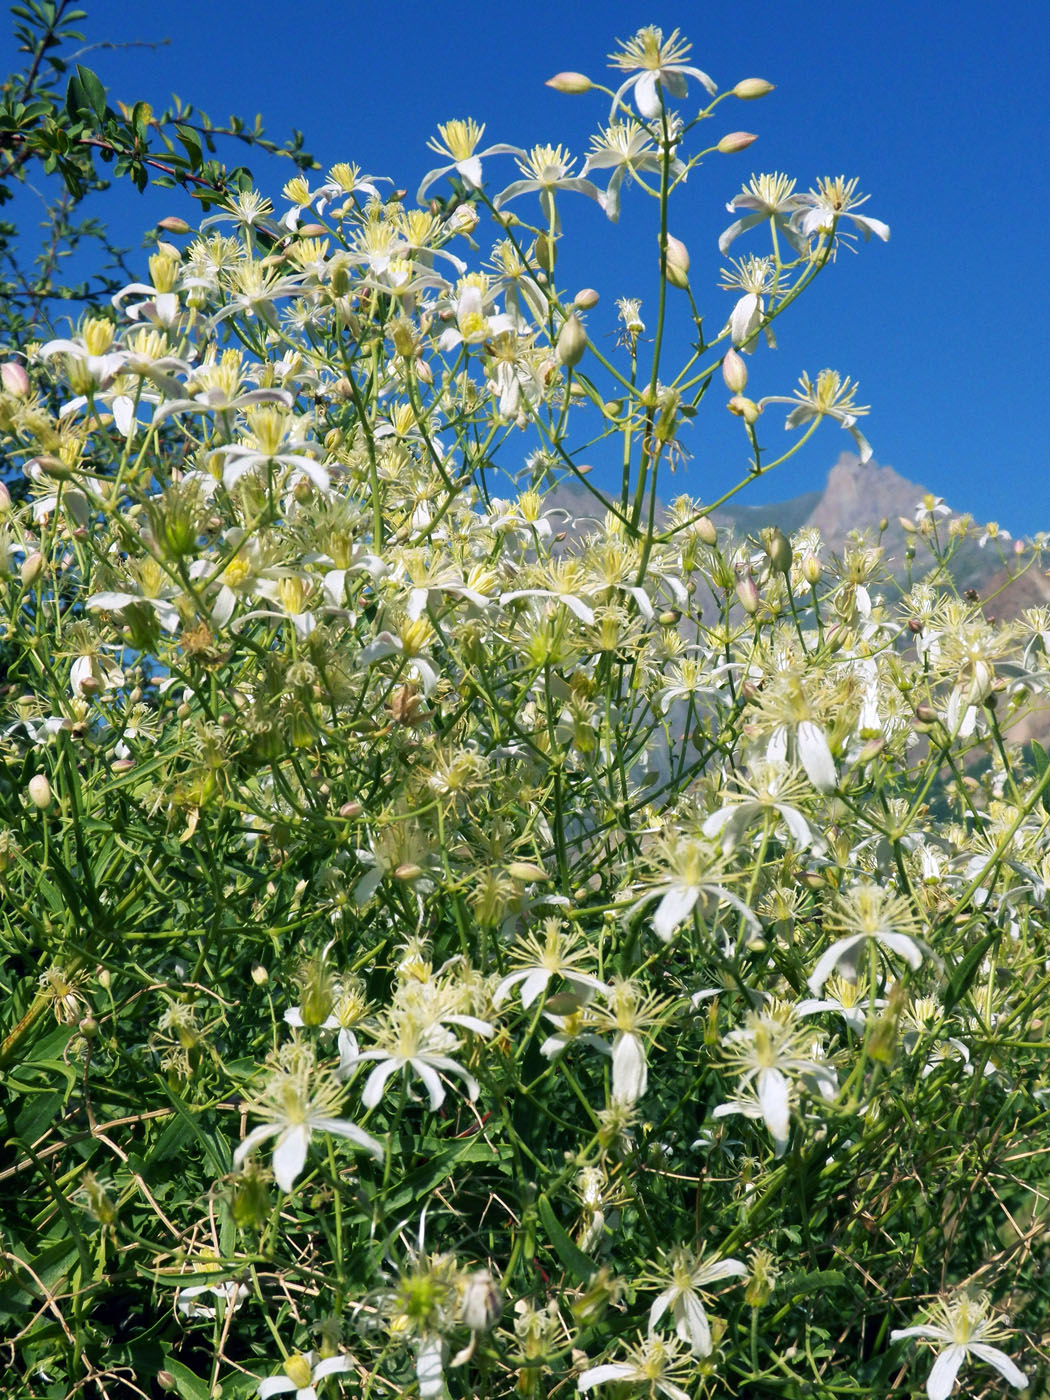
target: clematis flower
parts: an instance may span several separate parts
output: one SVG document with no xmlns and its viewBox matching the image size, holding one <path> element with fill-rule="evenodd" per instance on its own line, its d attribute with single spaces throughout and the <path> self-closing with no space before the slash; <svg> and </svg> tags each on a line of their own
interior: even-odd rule
<svg viewBox="0 0 1050 1400">
<path fill-rule="evenodd" d="M 870 939 L 903 958 L 913 970 L 922 963 L 923 952 L 914 935 L 916 931 L 915 917 L 906 898 L 892 894 L 872 884 L 860 884 L 837 900 L 832 925 L 846 932 L 847 936 L 838 940 L 821 956 L 808 980 L 809 989 L 816 997 L 833 970 L 843 965 L 852 972 L 858 952 Z"/>
<path fill-rule="evenodd" d="M 470 189 L 480 189 L 482 184 L 482 158 L 497 154 L 521 154 L 520 149 L 512 145 L 498 144 L 479 152 L 477 148 L 485 129 L 484 124 L 478 124 L 471 117 L 465 120 L 455 119 L 437 126 L 441 140 L 429 139 L 427 146 L 440 155 L 450 157 L 449 163 L 428 172 L 424 177 L 417 192 L 417 202 L 422 203 L 428 189 L 445 175 L 455 172 Z"/>
<path fill-rule="evenodd" d="M 614 117 L 626 94 L 633 89 L 634 102 L 640 115 L 650 120 L 660 116 L 662 104 L 662 89 L 678 100 L 687 95 L 687 78 L 692 77 L 702 85 L 711 97 L 717 92 L 717 85 L 704 71 L 684 63 L 691 51 L 692 44 L 680 36 L 676 28 L 665 41 L 661 27 L 653 26 L 642 27 L 630 40 L 620 42 L 620 50 L 609 55 L 610 65 L 632 74 L 621 85 L 614 94 L 610 110 L 610 121 Z"/>
<path fill-rule="evenodd" d="M 623 181 L 628 178 L 644 185 L 641 174 L 660 174 L 663 158 L 648 129 L 632 118 L 621 121 L 614 121 L 592 138 L 592 149 L 587 156 L 582 172 L 584 177 L 593 170 L 611 169 L 613 173 L 602 199 L 603 208 L 610 221 L 617 222 L 619 215 L 619 192 Z M 680 159 L 672 157 L 668 173 L 673 184 L 686 177 L 686 167 Z"/>
<path fill-rule="evenodd" d="M 384 1154 L 380 1143 L 355 1124 L 334 1114 L 344 1095 L 344 1088 L 330 1072 L 317 1070 L 311 1049 L 294 1040 L 271 1060 L 272 1072 L 260 1095 L 249 1103 L 250 1110 L 269 1121 L 252 1130 L 235 1151 L 233 1161 L 235 1169 L 263 1142 L 276 1138 L 272 1159 L 274 1176 L 281 1191 L 290 1192 L 303 1169 L 311 1140 L 315 1133 L 330 1133 L 345 1138 L 381 1162 Z"/>
<path fill-rule="evenodd" d="M 800 379 L 800 388 L 795 391 L 793 398 L 773 396 L 762 399 L 759 404 L 760 411 L 772 402 L 795 405 L 785 421 L 785 428 L 789 430 L 828 416 L 849 431 L 857 446 L 861 462 L 866 463 L 872 456 L 872 447 L 855 426 L 857 417 L 869 413 L 869 407 L 854 404 L 854 398 L 858 388 L 848 378 L 842 379 L 836 370 L 826 369 L 819 372 L 815 385 L 804 372 Z"/>
<path fill-rule="evenodd" d="M 885 243 L 890 239 L 890 228 L 884 222 L 852 212 L 868 200 L 868 195 L 856 197 L 857 179 L 848 179 L 841 175 L 834 178 L 828 177 L 818 180 L 817 189 L 795 197 L 797 209 L 807 211 L 801 214 L 799 221 L 802 234 L 806 239 L 815 233 L 830 235 L 833 231 L 841 237 L 837 227 L 844 218 L 860 231 L 867 242 L 873 234 Z"/>
<path fill-rule="evenodd" d="M 998 1320 L 990 1316 L 990 1301 L 984 1293 L 975 1298 L 963 1295 L 951 1302 L 939 1300 L 931 1311 L 930 1322 L 891 1331 L 890 1342 L 916 1336 L 937 1346 L 938 1353 L 927 1379 L 926 1389 L 929 1400 L 946 1400 L 955 1388 L 960 1367 L 971 1357 L 987 1362 L 1015 1389 L 1024 1389 L 1028 1383 L 1027 1377 L 1000 1348 L 992 1343 L 1004 1340 L 1009 1333 Z"/>
<path fill-rule="evenodd" d="M 707 1357 L 713 1350 L 711 1328 L 704 1306 L 703 1292 L 707 1286 L 723 1279 L 747 1277 L 747 1265 L 736 1259 L 713 1259 L 705 1261 L 702 1254 L 677 1247 L 662 1258 L 662 1269 L 653 1272 L 659 1281 L 671 1280 L 651 1305 L 649 1317 L 649 1330 L 651 1335 L 661 1318 L 669 1311 L 674 1321 L 677 1335 L 688 1344 L 694 1356 Z"/>
<path fill-rule="evenodd" d="M 284 1361 L 283 1374 L 264 1379 L 260 1382 L 257 1393 L 261 1400 L 267 1400 L 273 1396 L 291 1391 L 295 1391 L 295 1400 L 318 1400 L 318 1386 L 329 1375 L 346 1373 L 352 1367 L 351 1357 L 345 1355 L 339 1355 L 321 1360 L 312 1352 L 304 1354 L 294 1353 Z"/>
<path fill-rule="evenodd" d="M 575 161 L 561 145 L 537 144 L 529 152 L 519 151 L 517 163 L 525 178 L 512 182 L 494 200 L 494 208 L 498 210 L 513 199 L 527 193 L 538 192 L 543 215 L 554 237 L 560 233 L 561 227 L 555 204 L 555 191 L 562 190 L 584 194 L 602 204 L 602 194 L 592 182 L 571 174 Z"/>
<path fill-rule="evenodd" d="M 629 1349 L 624 1361 L 606 1363 L 586 1369 L 578 1378 L 577 1387 L 581 1393 L 608 1382 L 632 1384 L 641 1387 L 650 1396 L 662 1395 L 668 1400 L 689 1400 L 689 1394 L 679 1382 L 690 1383 L 695 1373 L 695 1361 L 683 1349 L 677 1337 L 668 1341 L 651 1333 Z"/>
<path fill-rule="evenodd" d="M 719 237 L 719 250 L 724 256 L 733 241 L 742 233 L 768 220 L 783 235 L 795 252 L 803 256 L 808 252 L 808 237 L 795 228 L 793 221 L 803 206 L 803 197 L 794 193 L 795 181 L 780 172 L 770 174 L 752 175 L 749 184 L 725 206 L 730 213 L 742 210 L 751 211 L 728 227 Z"/>
</svg>

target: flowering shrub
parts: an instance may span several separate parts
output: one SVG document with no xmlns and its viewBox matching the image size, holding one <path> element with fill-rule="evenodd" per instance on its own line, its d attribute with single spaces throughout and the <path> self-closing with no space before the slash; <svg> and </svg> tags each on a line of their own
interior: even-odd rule
<svg viewBox="0 0 1050 1400">
<path fill-rule="evenodd" d="M 441 161 L 411 202 L 349 164 L 285 186 L 282 213 L 250 191 L 206 219 L 184 252 L 162 242 L 148 270 L 63 338 L 28 346 L 4 367 L 0 430 L 31 496 L 3 517 L 6 682 L 0 843 L 7 1117 L 2 1298 L 12 1393 L 31 1395 L 570 1395 L 948 1395 L 956 1383 L 1026 1385 L 1045 1329 L 1046 883 L 1050 868 L 1050 762 L 1010 743 L 1010 726 L 1047 689 L 1050 613 L 999 626 L 953 589 L 948 539 L 928 512 L 899 585 L 877 541 L 829 557 L 814 531 L 734 540 L 696 499 L 659 500 L 667 469 L 685 456 L 706 394 L 738 414 L 756 475 L 772 468 L 766 429 L 839 423 L 868 456 L 851 381 L 825 369 L 791 393 L 748 398 L 749 357 L 762 368 L 771 325 L 854 235 L 889 237 L 848 181 L 755 175 L 731 203 L 717 335 L 706 339 L 670 197 L 701 163 L 747 147 L 741 131 L 689 152 L 701 119 L 770 90 L 753 78 L 720 95 L 680 37 L 647 28 L 614 52 L 615 87 L 563 72 L 550 86 L 611 101 L 582 169 L 561 147 L 487 146 L 475 121 L 448 121 L 433 144 Z M 618 348 L 608 356 L 587 329 L 599 293 L 559 289 L 555 271 L 563 202 L 582 193 L 611 219 L 639 186 L 656 200 L 651 307 L 623 297 Z M 687 318 L 696 348 L 677 373 L 663 366 L 669 317 Z M 604 497 L 586 469 L 596 458 L 622 465 L 622 487 Z M 747 483 L 718 483 L 715 505 Z"/>
</svg>

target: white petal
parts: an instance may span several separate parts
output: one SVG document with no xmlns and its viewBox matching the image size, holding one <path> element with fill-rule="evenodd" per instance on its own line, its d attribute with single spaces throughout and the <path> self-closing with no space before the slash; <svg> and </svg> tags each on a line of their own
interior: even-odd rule
<svg viewBox="0 0 1050 1400">
<path fill-rule="evenodd" d="M 366 1108 L 373 1108 L 379 1103 L 388 1080 L 392 1075 L 403 1067 L 405 1061 L 397 1056 L 378 1063 L 369 1076 L 362 1094 L 362 1102 Z"/>
<path fill-rule="evenodd" d="M 864 940 L 865 934 L 857 934 L 837 941 L 822 955 L 807 981 L 812 994 L 817 995 L 825 982 L 840 960 L 846 956 L 852 948 Z"/>
<path fill-rule="evenodd" d="M 334 1118 L 318 1118 L 311 1124 L 316 1131 L 324 1131 L 347 1139 L 370 1154 L 378 1161 L 383 1161 L 384 1149 L 377 1140 L 355 1124 L 347 1120 Z"/>
<path fill-rule="evenodd" d="M 994 1367 L 1014 1388 L 1023 1389 L 1028 1385 L 1027 1378 L 1006 1354 L 1000 1350 L 985 1343 L 972 1342 L 968 1348 L 973 1354 Z"/>
<path fill-rule="evenodd" d="M 286 1192 L 291 1192 L 297 1177 L 301 1172 L 304 1166 L 311 1133 L 305 1124 L 298 1124 L 282 1133 L 274 1150 L 272 1161 L 272 1167 L 275 1179 L 280 1188 Z"/>
<path fill-rule="evenodd" d="M 279 1126 L 272 1124 L 265 1124 L 254 1129 L 239 1145 L 235 1151 L 233 1158 L 233 1167 L 238 1168 L 247 1156 L 260 1144 L 280 1132 Z"/>
<path fill-rule="evenodd" d="M 831 792 L 837 787 L 837 772 L 824 731 L 814 721 L 804 720 L 797 727 L 797 746 L 800 761 L 814 787 L 820 792 Z"/>
<path fill-rule="evenodd" d="M 689 1344 L 694 1355 L 705 1357 L 709 1356 L 712 1350 L 711 1330 L 706 1313 L 698 1296 L 690 1290 L 681 1296 L 676 1306 L 676 1330 L 678 1335 Z"/>
<path fill-rule="evenodd" d="M 688 916 L 696 905 L 700 892 L 697 887 L 676 886 L 668 890 L 661 900 L 653 919 L 653 930 L 664 942 L 669 942 L 676 929 Z"/>
<path fill-rule="evenodd" d="M 612 1093 L 614 1100 L 633 1104 L 645 1093 L 647 1085 L 647 1065 L 644 1045 L 640 1038 L 630 1033 L 622 1033 L 615 1038 L 612 1054 Z"/>
<path fill-rule="evenodd" d="M 609 1381 L 632 1378 L 634 1374 L 633 1368 L 623 1363 L 607 1363 L 584 1371 L 578 1379 L 577 1386 L 579 1391 L 584 1391 Z"/>
<path fill-rule="evenodd" d="M 938 1355 L 927 1379 L 927 1393 L 930 1400 L 946 1400 L 954 1388 L 958 1371 L 966 1355 L 966 1348 L 958 1344 L 952 1344 Z"/>
<path fill-rule="evenodd" d="M 758 1074 L 757 1087 L 758 1097 L 764 1120 L 777 1146 L 786 1145 L 789 1135 L 789 1099 L 788 1082 L 782 1073 L 775 1069 L 764 1069 Z"/>
<path fill-rule="evenodd" d="M 261 1400 L 267 1400 L 271 1396 L 296 1389 L 296 1383 L 284 1374 L 262 1380 L 259 1385 L 257 1393 Z"/>
</svg>

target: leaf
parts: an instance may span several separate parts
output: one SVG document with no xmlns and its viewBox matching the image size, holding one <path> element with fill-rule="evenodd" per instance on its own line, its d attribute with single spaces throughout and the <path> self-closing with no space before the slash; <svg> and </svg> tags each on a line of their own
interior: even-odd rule
<svg viewBox="0 0 1050 1400">
<path fill-rule="evenodd" d="M 90 69 L 78 64 L 68 83 L 66 101 L 68 112 L 74 117 L 85 112 L 94 116 L 99 123 L 105 120 L 107 113 L 105 89 L 95 74 Z"/>
<path fill-rule="evenodd" d="M 810 1294 L 843 1286 L 846 1281 L 845 1275 L 836 1270 L 825 1270 L 807 1274 L 792 1275 L 777 1283 L 777 1293 L 784 1297 L 790 1297 L 793 1302 Z"/>
<path fill-rule="evenodd" d="M 974 980 L 980 965 L 988 951 L 1001 938 L 1002 930 L 994 928 L 970 948 L 957 965 L 953 973 L 944 997 L 944 1008 L 946 1013 L 950 1012 L 968 991 Z"/>
<path fill-rule="evenodd" d="M 557 1219 L 552 1205 L 547 1196 L 540 1194 L 537 1205 L 539 1215 L 550 1242 L 567 1272 L 580 1282 L 586 1282 L 595 1271 L 596 1265 L 570 1238 Z"/>
<path fill-rule="evenodd" d="M 169 1353 L 165 1353 L 165 1368 L 175 1379 L 175 1392 L 184 1400 L 210 1400 L 210 1384 L 202 1380 L 183 1363 L 177 1360 Z"/>
</svg>

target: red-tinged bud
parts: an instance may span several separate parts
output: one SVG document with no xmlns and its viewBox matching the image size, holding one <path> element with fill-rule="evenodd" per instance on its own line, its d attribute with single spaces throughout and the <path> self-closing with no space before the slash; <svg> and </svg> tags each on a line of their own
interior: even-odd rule
<svg viewBox="0 0 1050 1400">
<path fill-rule="evenodd" d="M 15 361 L 8 361 L 0 365 L 0 381 L 4 391 L 16 397 L 25 397 L 30 391 L 30 381 L 24 366 Z"/>
<path fill-rule="evenodd" d="M 725 385 L 733 395 L 741 395 L 747 384 L 748 374 L 746 364 L 742 356 L 735 349 L 730 348 L 724 357 L 722 363 L 722 374 Z"/>
<path fill-rule="evenodd" d="M 550 877 L 541 865 L 529 861 L 513 861 L 507 867 L 507 873 L 514 879 L 524 882 L 547 881 Z"/>
<path fill-rule="evenodd" d="M 758 611 L 761 599 L 752 574 L 748 572 L 738 576 L 736 584 L 736 595 L 746 614 L 753 615 Z"/>
<path fill-rule="evenodd" d="M 571 369 L 579 363 L 586 349 L 587 341 L 586 331 L 578 317 L 573 313 L 564 322 L 558 337 L 556 349 L 557 358 L 561 364 Z"/>
<path fill-rule="evenodd" d="M 39 578 L 44 568 L 44 557 L 39 551 L 34 551 L 25 558 L 20 569 L 20 579 L 23 586 L 29 587 Z"/>
<path fill-rule="evenodd" d="M 0 515 L 5 514 L 10 510 L 12 502 L 9 490 L 3 482 L 0 482 Z"/>
<path fill-rule="evenodd" d="M 573 71 L 563 71 L 546 81 L 546 85 L 559 92 L 576 95 L 588 92 L 594 86 L 591 80 L 584 74 Z"/>
<path fill-rule="evenodd" d="M 175 235 L 184 235 L 191 232 L 191 225 L 184 219 L 178 216 L 166 216 L 158 221 L 156 227 L 168 233 Z"/>
<path fill-rule="evenodd" d="M 415 863 L 411 862 L 406 862 L 399 865 L 393 872 L 393 877 L 398 880 L 409 883 L 413 882 L 421 877 L 424 873 L 422 867 Z"/>
<path fill-rule="evenodd" d="M 774 90 L 774 85 L 765 80 L 757 78 L 751 78 L 739 81 L 732 90 L 732 95 L 741 100 L 753 100 L 763 97 Z"/>
<path fill-rule="evenodd" d="M 348 801 L 339 808 L 339 816 L 345 819 L 354 819 L 362 814 L 363 806 L 359 801 Z"/>
<path fill-rule="evenodd" d="M 742 395 L 738 394 L 732 397 L 727 405 L 729 411 L 743 418 L 746 423 L 753 424 L 761 414 L 761 409 L 755 401 Z"/>
<path fill-rule="evenodd" d="M 735 131 L 727 134 L 720 139 L 716 148 L 720 153 L 727 154 L 737 153 L 746 149 L 758 139 L 756 134 L 742 131 Z"/>
<path fill-rule="evenodd" d="M 159 1387 L 163 1390 L 171 1392 L 175 1390 L 177 1384 L 177 1380 L 173 1373 L 165 1369 L 157 1371 L 155 1378 Z"/>
<path fill-rule="evenodd" d="M 48 809 L 52 802 L 52 790 L 47 776 L 41 773 L 37 773 L 28 781 L 27 790 L 30 801 L 34 807 L 42 811 Z"/>
<path fill-rule="evenodd" d="M 913 618 L 908 621 L 907 626 L 909 631 L 914 634 L 921 634 L 924 629 L 924 625 L 922 621 L 916 618 Z"/>
<path fill-rule="evenodd" d="M 688 285 L 688 274 L 690 263 L 689 254 L 686 245 L 669 233 L 666 237 L 665 254 L 666 277 L 669 284 L 679 289 L 686 289 Z"/>
<path fill-rule="evenodd" d="M 583 310 L 587 310 L 591 309 L 598 304 L 600 297 L 599 293 L 594 289 L 589 287 L 580 290 L 574 297 L 574 304 L 576 308 Z"/>
<path fill-rule="evenodd" d="M 300 225 L 297 230 L 298 235 L 303 238 L 317 238 L 322 237 L 330 231 L 322 224 L 315 222 Z"/>
</svg>

